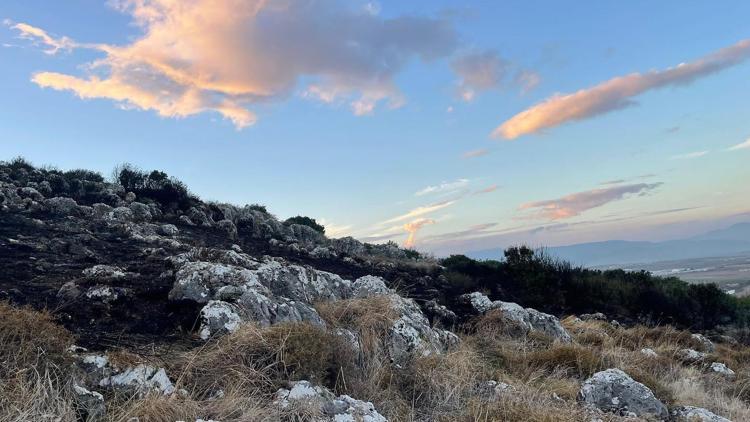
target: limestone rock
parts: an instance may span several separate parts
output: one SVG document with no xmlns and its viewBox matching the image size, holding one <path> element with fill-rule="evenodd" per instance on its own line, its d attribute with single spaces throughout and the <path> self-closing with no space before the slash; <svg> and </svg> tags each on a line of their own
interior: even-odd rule
<svg viewBox="0 0 750 422">
<path fill-rule="evenodd" d="M 476 312 L 482 314 L 494 309 L 500 310 L 504 319 L 519 326 L 525 332 L 537 331 L 545 334 L 557 341 L 568 343 L 572 341 L 571 336 L 562 325 L 559 319 L 552 315 L 540 312 L 531 308 L 524 308 L 514 302 L 492 301 L 484 294 L 477 292 L 472 293 L 463 295 L 460 299 L 464 302 L 471 305 Z"/>
<path fill-rule="evenodd" d="M 690 406 L 682 406 L 672 410 L 671 414 L 673 422 L 731 422 L 730 420 L 715 414 L 707 409 Z"/>
<path fill-rule="evenodd" d="M 633 379 L 624 372 L 618 369 L 609 369 L 595 374 L 584 382 L 579 393 L 579 399 L 584 405 L 602 410 L 602 411 L 623 414 L 630 412 L 640 417 L 650 416 L 661 419 L 665 419 L 669 416 L 667 408 L 662 402 L 657 399 L 649 388 Z"/>
<path fill-rule="evenodd" d="M 326 388 L 313 385 L 309 382 L 303 380 L 292 383 L 289 389 L 282 388 L 277 391 L 274 403 L 284 410 L 291 411 L 301 409 L 319 414 L 321 417 L 315 419 L 316 422 L 344 422 L 349 421 L 388 422 L 385 417 L 379 414 L 372 403 L 354 399 L 346 394 L 336 397 Z"/>
</svg>

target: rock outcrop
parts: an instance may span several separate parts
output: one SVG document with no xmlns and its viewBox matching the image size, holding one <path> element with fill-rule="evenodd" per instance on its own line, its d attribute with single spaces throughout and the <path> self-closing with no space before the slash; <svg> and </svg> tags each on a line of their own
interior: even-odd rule
<svg viewBox="0 0 750 422">
<path fill-rule="evenodd" d="M 323 387 L 313 385 L 305 380 L 292 383 L 289 389 L 284 388 L 277 390 L 275 402 L 280 408 L 292 413 L 297 407 L 321 416 L 314 420 L 321 422 L 365 421 L 370 422 L 387 422 L 386 418 L 377 411 L 372 403 L 354 399 L 347 395 L 335 396 L 331 391 Z"/>
<path fill-rule="evenodd" d="M 732 422 L 730 420 L 720 416 L 706 409 L 692 406 L 681 406 L 672 410 L 671 414 L 672 418 L 671 420 L 675 422 Z"/>
<path fill-rule="evenodd" d="M 492 310 L 499 310 L 504 320 L 511 324 L 517 325 L 525 332 L 537 331 L 542 333 L 557 341 L 568 343 L 572 341 L 571 336 L 562 325 L 559 319 L 552 315 L 541 312 L 531 308 L 524 308 L 514 302 L 492 301 L 485 295 L 478 292 L 463 295 L 460 299 L 464 302 L 471 305 L 475 312 L 482 314 Z"/>
</svg>

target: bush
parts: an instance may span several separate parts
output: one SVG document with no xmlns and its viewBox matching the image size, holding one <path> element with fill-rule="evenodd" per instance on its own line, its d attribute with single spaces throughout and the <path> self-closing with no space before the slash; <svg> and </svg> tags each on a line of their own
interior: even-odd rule
<svg viewBox="0 0 750 422">
<path fill-rule="evenodd" d="M 309 217 L 303 216 L 296 216 L 287 219 L 284 223 L 288 225 L 293 224 L 305 225 L 313 229 L 322 234 L 325 234 L 325 227 L 317 223 L 315 219 Z"/>
<path fill-rule="evenodd" d="M 155 170 L 149 173 L 142 171 L 136 167 L 129 164 L 124 164 L 114 170 L 116 180 L 125 190 L 135 193 L 137 197 L 147 198 L 158 203 L 167 208 L 175 209 L 186 210 L 193 206 L 196 200 L 189 192 L 185 184 L 163 172 Z"/>
</svg>

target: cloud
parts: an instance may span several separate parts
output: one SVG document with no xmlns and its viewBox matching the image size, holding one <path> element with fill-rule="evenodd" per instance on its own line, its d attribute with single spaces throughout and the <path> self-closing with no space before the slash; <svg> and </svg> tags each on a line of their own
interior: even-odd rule
<svg viewBox="0 0 750 422">
<path fill-rule="evenodd" d="M 76 45 L 72 40 L 67 37 L 54 38 L 45 31 L 39 28 L 23 23 L 16 24 L 9 20 L 4 20 L 4 23 L 19 32 L 19 38 L 32 41 L 36 44 L 43 44 L 48 48 L 43 51 L 47 54 L 53 55 L 61 50 L 65 51 L 69 51 L 76 47 Z"/>
<path fill-rule="evenodd" d="M 682 154 L 677 155 L 670 157 L 670 159 L 675 160 L 688 159 L 692 159 L 701 157 L 707 155 L 710 151 L 704 150 L 706 151 L 700 151 Z"/>
<path fill-rule="evenodd" d="M 727 149 L 729 151 L 733 151 L 745 149 L 750 149 L 750 138 L 749 138 L 743 142 L 733 146 Z"/>
<path fill-rule="evenodd" d="M 615 179 L 617 180 L 613 180 L 605 181 L 598 184 L 602 185 L 615 185 L 624 183 L 627 181 L 624 179 Z"/>
<path fill-rule="evenodd" d="M 346 236 L 350 235 L 353 225 L 338 225 L 328 221 L 325 219 L 320 219 L 319 223 L 324 226 L 325 230 L 327 236 L 331 238 L 337 238 Z"/>
<path fill-rule="evenodd" d="M 414 16 L 384 18 L 375 12 L 374 4 L 367 11 L 338 0 L 280 1 L 248 0 L 194 0 L 187 2 L 168 0 L 113 0 L 114 7 L 130 16 L 141 33 L 126 45 L 94 44 L 78 44 L 67 38 L 53 38 L 42 30 L 23 24 L 14 25 L 22 35 L 47 46 L 50 54 L 62 49 L 77 48 L 93 50 L 104 56 L 83 66 L 85 75 L 72 75 L 55 72 L 38 72 L 32 80 L 42 87 L 70 91 L 82 98 L 103 98 L 113 100 L 129 108 L 152 110 L 162 116 L 183 117 L 209 111 L 219 113 L 240 128 L 252 125 L 256 119 L 251 106 L 288 97 L 295 89 L 301 88 L 306 97 L 329 103 L 348 103 L 354 113 L 360 115 L 372 113 L 381 103 L 397 108 L 406 101 L 394 82 L 395 75 L 413 60 L 430 61 L 451 55 L 459 41 L 449 20 Z M 302 80 L 307 86 L 297 87 Z"/>
<path fill-rule="evenodd" d="M 477 92 L 482 92 L 499 87 L 508 69 L 510 63 L 500 57 L 498 53 L 494 51 L 487 51 L 483 52 L 476 52 L 463 55 L 454 59 L 451 64 L 452 69 L 460 78 L 457 89 L 457 94 L 465 101 L 469 102 L 473 100 Z"/>
<path fill-rule="evenodd" d="M 404 225 L 403 228 L 409 235 L 404 243 L 404 247 L 409 248 L 413 247 L 415 245 L 416 237 L 417 232 L 421 229 L 426 225 L 435 224 L 435 220 L 431 219 L 424 218 L 420 218 Z"/>
<path fill-rule="evenodd" d="M 670 134 L 676 133 L 680 131 L 682 127 L 678 126 L 674 126 L 664 130 L 665 133 Z"/>
<path fill-rule="evenodd" d="M 382 224 L 390 224 L 422 216 L 439 210 L 448 207 L 452 205 L 457 201 L 451 200 L 449 201 L 444 201 L 425 206 L 421 206 L 411 210 L 404 214 L 390 219 L 383 222 Z"/>
<path fill-rule="evenodd" d="M 538 86 L 541 81 L 541 78 L 539 74 L 533 71 L 527 70 L 520 70 L 516 75 L 514 79 L 515 83 L 521 88 L 521 93 L 524 94 L 529 92 Z"/>
<path fill-rule="evenodd" d="M 614 78 L 595 86 L 570 94 L 556 94 L 542 102 L 510 118 L 495 129 L 491 135 L 496 138 L 513 139 L 572 121 L 587 119 L 605 113 L 634 105 L 633 97 L 650 90 L 671 86 L 688 84 L 700 78 L 738 64 L 750 57 L 750 38 L 689 63 L 682 63 L 675 67 L 664 70 L 645 73 L 636 73 Z"/>
<path fill-rule="evenodd" d="M 609 203 L 623 199 L 630 195 L 638 194 L 643 195 L 652 190 L 662 185 L 662 183 L 656 183 L 648 184 L 643 183 L 639 184 L 622 185 L 597 189 L 575 193 L 556 199 L 525 203 L 518 208 L 521 210 L 536 210 L 534 217 L 556 220 L 565 219 L 577 216 L 584 212 L 594 208 L 600 207 Z"/>
<path fill-rule="evenodd" d="M 468 151 L 462 154 L 462 158 L 466 159 L 470 158 L 474 158 L 482 156 L 489 154 L 489 150 L 482 148 L 484 149 L 479 149 Z"/>
<path fill-rule="evenodd" d="M 476 194 L 481 194 L 490 193 L 495 191 L 499 188 L 498 185 L 494 184 L 482 189 L 478 190 L 473 193 Z"/>
<path fill-rule="evenodd" d="M 465 188 L 469 183 L 469 179 L 461 178 L 451 182 L 444 181 L 437 185 L 432 186 L 428 186 L 420 190 L 415 193 L 416 196 L 422 196 L 430 194 L 448 192 L 453 192 L 460 189 Z"/>
</svg>

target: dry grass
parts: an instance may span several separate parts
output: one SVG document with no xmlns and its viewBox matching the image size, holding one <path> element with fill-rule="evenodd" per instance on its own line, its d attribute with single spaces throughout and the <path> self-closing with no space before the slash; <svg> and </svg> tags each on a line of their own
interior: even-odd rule
<svg viewBox="0 0 750 422">
<path fill-rule="evenodd" d="M 573 344 L 553 343 L 549 338 L 535 335 L 519 336 L 514 328 L 503 324 L 501 316 L 491 313 L 472 322 L 461 336 L 462 344 L 448 354 L 418 357 L 399 367 L 390 363 L 387 351 L 388 332 L 397 316 L 386 297 L 317 304 L 316 308 L 327 323 L 327 329 L 305 323 L 283 324 L 265 328 L 249 324 L 193 350 L 163 357 L 161 362 L 127 350 L 109 351 L 108 356 L 115 365 L 124 367 L 140 363 L 166 365 L 175 385 L 185 392 L 168 396 L 128 397 L 107 392 L 107 422 L 125 422 L 137 417 L 140 422 L 209 419 L 225 421 L 303 421 L 314 417 L 310 409 L 292 408 L 282 411 L 273 404 L 274 392 L 288 380 L 308 379 L 336 392 L 374 403 L 378 411 L 393 421 L 578 421 L 592 418 L 575 400 L 582 381 L 598 370 L 618 367 L 653 390 L 656 396 L 669 405 L 688 405 L 704 407 L 733 420 L 750 420 L 750 348 L 719 345 L 709 359 L 724 362 L 737 373 L 733 380 L 709 374 L 702 365 L 687 366 L 673 359 L 675 349 L 697 346 L 688 332 L 662 327 L 613 328 L 605 322 L 565 320 L 565 324 L 574 338 Z M 53 323 L 50 315 L 0 304 L 0 358 L 4 364 L 0 373 L 0 422 L 17 422 L 29 420 L 76 420 L 76 403 L 71 393 L 72 376 L 65 350 L 72 341 L 70 334 Z M 501 381 L 513 386 L 492 400 L 480 387 L 490 380 Z M 354 348 L 335 331 L 344 328 L 359 335 L 359 348 Z M 654 349 L 659 356 L 650 358 L 639 351 L 645 346 Z M 616 415 L 596 415 L 606 421 L 623 420 Z"/>
</svg>

